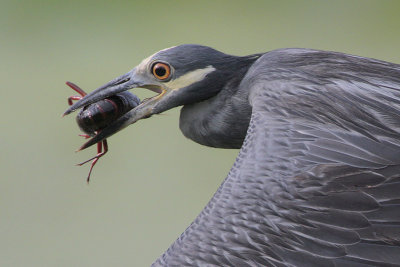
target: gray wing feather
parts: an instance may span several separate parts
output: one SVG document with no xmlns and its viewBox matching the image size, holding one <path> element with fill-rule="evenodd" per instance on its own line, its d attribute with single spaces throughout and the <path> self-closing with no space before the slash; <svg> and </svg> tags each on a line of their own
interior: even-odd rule
<svg viewBox="0 0 400 267">
<path fill-rule="evenodd" d="M 249 99 L 253 108 L 251 120 L 245 141 L 230 173 L 207 206 L 193 223 L 153 266 L 397 266 L 400 262 L 400 65 L 336 53 L 299 49 L 271 51 L 262 57 L 250 69 L 241 85 L 243 90 L 250 90 Z"/>
</svg>

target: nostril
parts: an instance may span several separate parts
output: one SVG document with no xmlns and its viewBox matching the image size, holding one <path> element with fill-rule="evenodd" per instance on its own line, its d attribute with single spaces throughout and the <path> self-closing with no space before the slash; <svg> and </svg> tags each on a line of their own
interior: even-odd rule
<svg viewBox="0 0 400 267">
<path fill-rule="evenodd" d="M 122 80 L 115 83 L 115 85 L 119 85 L 129 81 L 130 80 L 129 76 L 128 78 L 126 78 Z"/>
</svg>

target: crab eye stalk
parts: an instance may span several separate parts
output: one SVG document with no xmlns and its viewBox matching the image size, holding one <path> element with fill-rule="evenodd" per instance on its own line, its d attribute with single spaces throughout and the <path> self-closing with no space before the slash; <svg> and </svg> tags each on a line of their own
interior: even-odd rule
<svg viewBox="0 0 400 267">
<path fill-rule="evenodd" d="M 161 62 L 158 62 L 154 63 L 151 69 L 152 74 L 158 79 L 162 81 L 164 81 L 170 78 L 171 74 L 171 68 L 168 64 Z"/>
</svg>

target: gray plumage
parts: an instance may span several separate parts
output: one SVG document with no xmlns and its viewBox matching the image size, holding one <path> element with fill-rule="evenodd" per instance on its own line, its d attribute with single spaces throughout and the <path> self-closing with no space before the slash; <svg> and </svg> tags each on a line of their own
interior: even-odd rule
<svg viewBox="0 0 400 267">
<path fill-rule="evenodd" d="M 283 49 L 245 57 L 230 56 L 207 47 L 192 45 L 184 45 L 161 51 L 153 56 L 148 62 L 161 60 L 170 64 L 175 69 L 174 80 L 194 70 L 212 66 L 216 69 L 202 80 L 170 93 L 169 100 L 155 104 L 151 113 L 144 113 L 140 106 L 95 137 L 88 145 L 93 144 L 141 118 L 150 116 L 182 104 L 180 127 L 185 136 L 204 145 L 228 148 L 242 147 L 228 175 L 214 196 L 202 212 L 171 247 L 155 262 L 153 266 L 386 266 L 400 266 L 400 65 L 346 54 L 304 49 Z M 100 91 L 113 87 L 107 94 L 135 87 L 127 85 L 120 90 L 120 84 L 127 76 L 142 80 L 145 72 L 126 74 L 99 89 L 80 106 L 99 99 Z M 148 81 L 139 85 L 150 88 Z M 164 86 L 153 81 L 150 86 Z"/>
<path fill-rule="evenodd" d="M 266 53 L 251 66 L 237 89 L 240 102 L 246 95 L 252 110 L 251 121 L 246 138 L 238 157 L 228 176 L 208 205 L 184 233 L 153 266 L 387 266 L 400 264 L 400 65 L 338 53 L 299 49 L 284 49 Z M 192 120 L 196 121 L 197 113 L 203 106 L 215 113 L 211 116 L 200 114 L 212 121 L 221 109 L 224 117 L 239 118 L 237 113 L 225 113 L 224 106 L 235 100 L 217 101 L 218 95 L 211 99 L 182 109 L 181 124 L 188 124 L 186 116 L 190 109 L 194 109 Z"/>
</svg>

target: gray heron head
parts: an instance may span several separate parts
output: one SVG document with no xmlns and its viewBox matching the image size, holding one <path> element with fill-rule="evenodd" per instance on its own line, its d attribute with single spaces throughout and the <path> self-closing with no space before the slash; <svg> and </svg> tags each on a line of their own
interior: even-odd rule
<svg viewBox="0 0 400 267">
<path fill-rule="evenodd" d="M 223 87 L 227 83 L 231 81 L 242 67 L 248 65 L 249 57 L 240 57 L 225 54 L 209 47 L 198 45 L 182 45 L 162 50 L 143 60 L 139 65 L 127 73 L 111 81 L 90 93 L 67 109 L 64 114 L 64 116 L 80 108 L 121 92 L 134 88 L 146 88 L 158 93 L 154 97 L 145 100 L 118 120 L 103 130 L 94 138 L 85 144 L 81 149 L 83 149 L 99 141 L 112 135 L 127 126 L 139 120 L 165 111 L 178 106 L 190 104 L 203 101 L 217 94 Z"/>
</svg>

